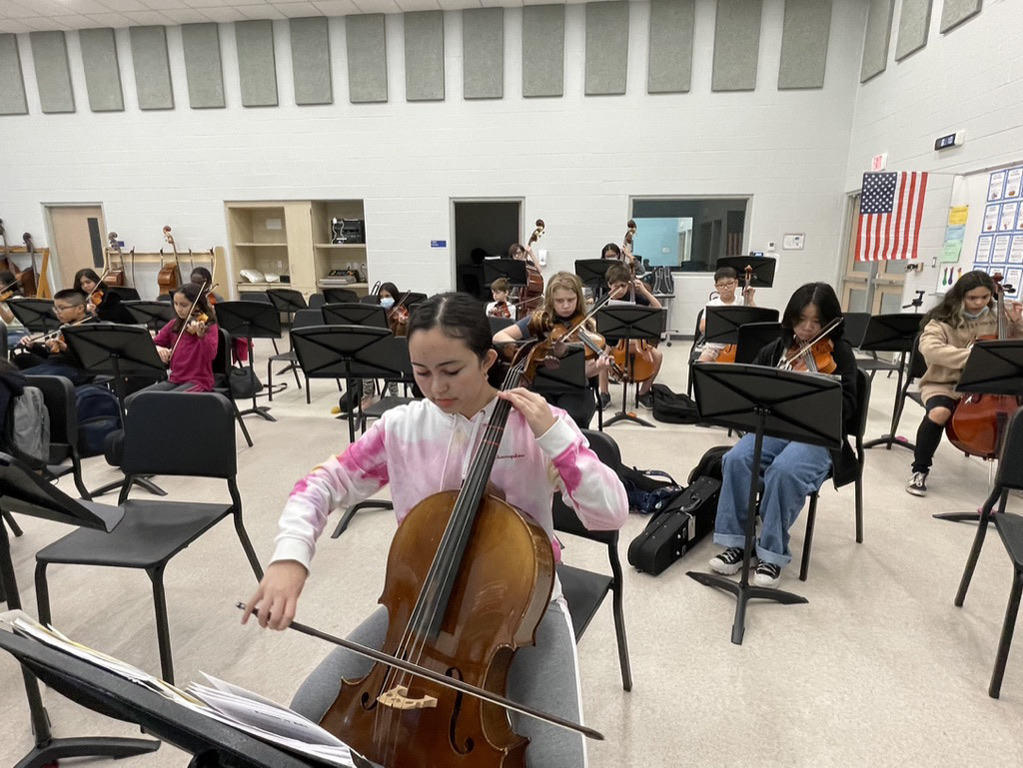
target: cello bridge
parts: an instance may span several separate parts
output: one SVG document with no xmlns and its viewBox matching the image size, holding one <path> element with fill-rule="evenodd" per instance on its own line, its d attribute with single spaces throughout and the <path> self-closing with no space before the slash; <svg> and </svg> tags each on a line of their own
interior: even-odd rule
<svg viewBox="0 0 1023 768">
<path fill-rule="evenodd" d="M 380 695 L 377 700 L 382 705 L 399 710 L 407 710 L 433 708 L 437 707 L 437 698 L 430 696 L 424 696 L 418 699 L 408 698 L 408 686 L 396 686 L 396 687 Z"/>
</svg>

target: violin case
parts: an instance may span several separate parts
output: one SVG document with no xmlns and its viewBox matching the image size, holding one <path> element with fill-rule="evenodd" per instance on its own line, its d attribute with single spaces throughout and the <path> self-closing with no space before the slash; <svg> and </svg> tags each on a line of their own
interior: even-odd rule
<svg viewBox="0 0 1023 768">
<path fill-rule="evenodd" d="M 628 550 L 628 562 L 640 571 L 656 576 L 681 557 L 701 539 L 713 530 L 721 482 L 715 478 L 703 476 L 698 478 L 663 509 L 654 515 L 643 530 L 631 543 Z"/>
</svg>

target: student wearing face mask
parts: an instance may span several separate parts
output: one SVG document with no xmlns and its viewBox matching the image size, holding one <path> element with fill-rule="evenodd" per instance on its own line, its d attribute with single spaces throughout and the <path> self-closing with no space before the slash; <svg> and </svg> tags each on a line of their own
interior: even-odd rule
<svg viewBox="0 0 1023 768">
<path fill-rule="evenodd" d="M 962 395 L 955 390 L 974 341 L 981 337 L 997 335 L 998 325 L 995 283 L 987 273 L 978 270 L 965 273 L 945 295 L 942 301 L 922 318 L 919 349 L 928 365 L 926 373 L 920 380 L 920 389 L 926 413 L 918 429 L 911 477 L 906 487 L 907 492 L 916 496 L 926 496 L 926 483 L 934 455 L 945 427 Z M 1023 338 L 1022 305 L 1014 301 L 1005 303 L 1009 338 Z"/>
</svg>

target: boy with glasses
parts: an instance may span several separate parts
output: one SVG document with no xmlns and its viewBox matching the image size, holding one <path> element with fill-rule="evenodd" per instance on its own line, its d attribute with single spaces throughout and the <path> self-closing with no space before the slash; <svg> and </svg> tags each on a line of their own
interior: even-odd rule
<svg viewBox="0 0 1023 768">
<path fill-rule="evenodd" d="M 707 303 L 705 307 L 720 306 L 756 306 L 753 297 L 756 290 L 751 287 L 742 292 L 737 291 L 739 283 L 736 270 L 731 267 L 721 267 L 714 274 L 715 289 L 718 294 Z M 726 345 L 713 343 L 700 343 L 695 350 L 699 352 L 698 362 L 714 362 Z M 700 321 L 700 329 L 701 337 L 705 333 L 706 321 L 706 309 Z"/>
<path fill-rule="evenodd" d="M 69 379 L 76 386 L 87 383 L 91 376 L 76 366 L 67 351 L 67 345 L 62 335 L 55 332 L 44 340 L 33 340 L 31 336 L 23 338 L 19 343 L 17 348 L 23 351 L 13 357 L 14 364 L 21 370 L 31 369 L 32 374 L 62 376 Z M 66 289 L 55 293 L 53 310 L 62 326 L 88 322 L 86 308 L 86 295 L 75 289 Z"/>
</svg>

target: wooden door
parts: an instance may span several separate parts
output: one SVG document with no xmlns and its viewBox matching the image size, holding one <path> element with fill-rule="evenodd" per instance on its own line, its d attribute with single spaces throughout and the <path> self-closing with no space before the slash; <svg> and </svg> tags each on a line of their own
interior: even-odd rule
<svg viewBox="0 0 1023 768">
<path fill-rule="evenodd" d="M 867 262 L 855 260 L 860 198 L 858 194 L 850 197 L 847 219 L 848 240 L 845 261 L 845 269 L 842 280 L 841 304 L 844 311 L 868 311 L 872 314 L 901 312 L 906 262 L 902 260 L 890 260 Z"/>
<path fill-rule="evenodd" d="M 60 289 L 72 287 L 75 273 L 80 269 L 88 267 L 101 273 L 103 269 L 103 246 L 106 241 L 102 208 L 98 206 L 47 206 L 52 237 L 51 254 L 56 263 Z M 94 248 L 94 237 L 98 235 L 98 252 Z"/>
</svg>

